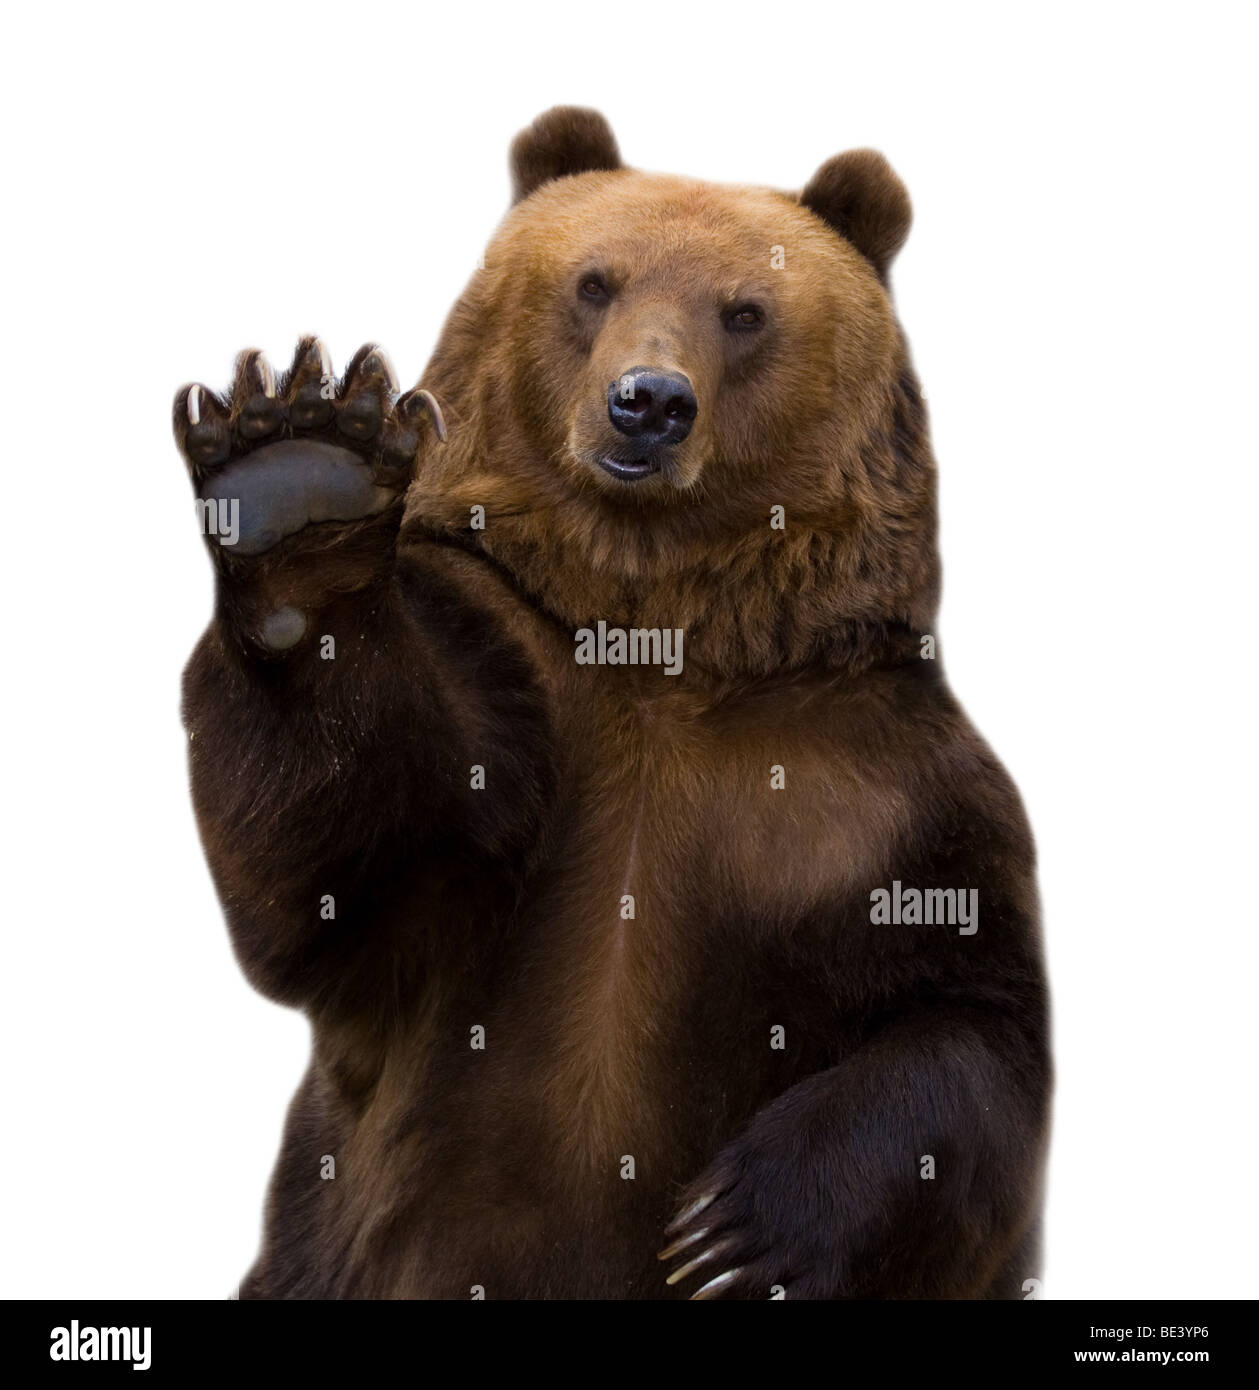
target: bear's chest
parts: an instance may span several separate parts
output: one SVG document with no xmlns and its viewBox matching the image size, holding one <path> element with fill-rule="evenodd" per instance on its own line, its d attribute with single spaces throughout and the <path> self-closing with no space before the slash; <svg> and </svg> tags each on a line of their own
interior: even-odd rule
<svg viewBox="0 0 1259 1390">
<path fill-rule="evenodd" d="M 614 938 L 624 937 L 630 924 L 665 926 L 678 917 L 787 927 L 818 905 L 845 897 L 880 872 L 908 813 L 908 791 L 881 755 L 882 734 L 819 688 L 769 690 L 721 703 L 700 692 L 658 681 L 653 686 L 584 690 L 560 709 L 557 732 L 568 753 L 560 793 L 564 812 L 554 857 L 563 867 L 564 887 L 593 920 L 609 922 Z"/>
<path fill-rule="evenodd" d="M 792 966 L 803 934 L 838 930 L 836 904 L 870 891 L 896 821 L 859 761 L 796 701 L 765 700 L 722 710 L 684 690 L 636 696 L 588 689 L 557 730 L 569 753 L 559 795 L 563 810 L 548 863 L 528 904 L 515 968 L 503 982 L 500 1033 L 520 1042 L 519 1063 L 546 1077 L 537 1090 L 550 1101 L 550 1138 L 590 1164 L 602 1167 L 615 1155 L 678 1144 L 675 1120 L 703 1104 L 720 1129 L 720 1107 L 732 1074 L 744 1077 L 747 1093 L 771 1095 L 807 1063 L 818 1066 L 837 1041 L 833 999 L 823 999 L 816 978 Z M 503 1086 L 518 1085 L 515 1055 L 503 1057 Z"/>
</svg>

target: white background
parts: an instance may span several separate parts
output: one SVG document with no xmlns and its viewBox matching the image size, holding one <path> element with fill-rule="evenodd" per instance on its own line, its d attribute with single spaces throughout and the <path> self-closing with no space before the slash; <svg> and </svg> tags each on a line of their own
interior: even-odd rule
<svg viewBox="0 0 1259 1390">
<path fill-rule="evenodd" d="M 192 377 L 225 386 L 235 351 L 259 344 L 282 365 L 301 332 L 321 332 L 341 365 L 362 341 L 379 339 L 411 382 L 508 197 L 505 150 L 516 129 L 558 101 L 601 107 L 631 164 L 722 180 L 799 187 L 831 153 L 867 143 L 884 150 L 911 188 L 917 221 L 893 281 L 931 408 L 942 477 L 943 649 L 952 683 L 1023 789 L 1040 843 L 1059 1069 L 1046 1297 L 1253 1297 L 1255 908 L 1252 845 L 1255 286 L 1253 39 L 1243 5 L 567 5 L 22 6 L 5 20 L 3 476 L 6 692 L 1 1293 L 15 1297 L 225 1297 L 251 1260 L 285 1106 L 305 1064 L 306 1023 L 252 993 L 234 963 L 190 817 L 178 707 L 178 674 L 211 609 L 211 581 L 167 419 L 174 387 Z"/>
</svg>

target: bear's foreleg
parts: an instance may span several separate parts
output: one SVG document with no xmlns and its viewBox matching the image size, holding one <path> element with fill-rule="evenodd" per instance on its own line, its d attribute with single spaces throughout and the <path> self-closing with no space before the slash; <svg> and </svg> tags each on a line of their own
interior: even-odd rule
<svg viewBox="0 0 1259 1390">
<path fill-rule="evenodd" d="M 453 844 L 482 810 L 469 789 L 465 732 L 475 717 L 463 688 L 447 689 L 423 618 L 403 594 L 394 554 L 404 495 L 429 418 L 432 400 L 418 390 L 396 399 L 392 369 L 377 348 L 360 350 L 340 383 L 331 378 L 323 346 L 309 338 L 281 380 L 256 351 L 241 354 L 231 395 L 223 400 L 199 385 L 181 389 L 174 410 L 175 435 L 192 474 L 202 526 L 217 572 L 216 615 L 185 671 L 184 704 L 194 802 L 205 848 L 243 966 L 259 989 L 288 1003 L 328 1002 L 341 980 L 351 990 L 355 952 L 370 950 L 362 923 L 391 918 L 390 892 L 401 874 L 414 871 L 434 836 Z"/>
<path fill-rule="evenodd" d="M 661 1256 L 676 1267 L 670 1281 L 691 1280 L 695 1298 L 1022 1298 L 1025 1281 L 1039 1278 L 1040 1268 L 1017 1269 L 1019 1250 L 1033 1260 L 1049 1079 L 1045 1048 L 1033 1024 L 980 1009 L 942 1008 L 890 1025 L 838 1066 L 794 1086 L 758 1114 L 687 1191 Z"/>
</svg>

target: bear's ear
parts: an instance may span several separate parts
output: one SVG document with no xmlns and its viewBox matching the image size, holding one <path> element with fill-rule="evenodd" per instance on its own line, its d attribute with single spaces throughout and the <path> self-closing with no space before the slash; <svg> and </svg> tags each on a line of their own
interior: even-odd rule
<svg viewBox="0 0 1259 1390">
<path fill-rule="evenodd" d="M 513 187 L 513 205 L 528 196 L 544 183 L 569 175 L 599 170 L 615 170 L 622 167 L 616 141 L 606 120 L 599 112 L 586 108 L 558 106 L 545 112 L 515 138 L 509 152 Z"/>
<path fill-rule="evenodd" d="M 908 235 L 912 217 L 910 201 L 904 185 L 880 152 L 861 148 L 833 157 L 819 168 L 800 196 L 800 203 L 827 222 L 871 262 L 881 278 L 885 280 L 889 266 Z"/>
</svg>

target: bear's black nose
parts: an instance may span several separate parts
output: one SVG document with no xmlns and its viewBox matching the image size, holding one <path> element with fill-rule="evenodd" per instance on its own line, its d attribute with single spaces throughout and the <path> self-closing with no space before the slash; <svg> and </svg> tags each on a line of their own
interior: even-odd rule
<svg viewBox="0 0 1259 1390">
<path fill-rule="evenodd" d="M 658 371 L 642 366 L 632 368 L 611 384 L 608 393 L 608 410 L 611 421 L 618 431 L 651 446 L 676 444 L 686 438 L 697 415 L 698 405 L 690 381 L 682 373 Z"/>
</svg>

